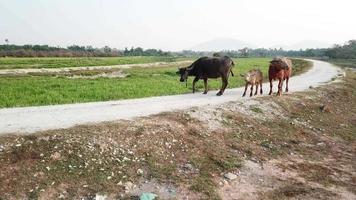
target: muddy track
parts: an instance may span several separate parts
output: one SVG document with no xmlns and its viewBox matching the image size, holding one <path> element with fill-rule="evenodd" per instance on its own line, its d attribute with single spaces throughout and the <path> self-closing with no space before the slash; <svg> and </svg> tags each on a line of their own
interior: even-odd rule
<svg viewBox="0 0 356 200">
<path fill-rule="evenodd" d="M 146 116 L 166 111 L 170 111 L 180 109 L 184 109 L 195 106 L 214 105 L 232 101 L 242 102 L 251 99 L 248 97 L 242 98 L 243 88 L 239 88 L 229 89 L 225 91 L 224 95 L 219 97 L 215 95 L 217 91 L 210 91 L 206 96 L 200 93 L 146 98 L 126 100 L 100 102 L 60 105 L 34 107 L 14 108 L 0 109 L 0 134 L 15 133 L 33 133 L 39 131 L 52 129 L 67 128 L 80 124 L 96 123 L 100 122 L 117 120 L 122 119 L 131 119 L 137 117 Z M 341 70 L 333 65 L 323 61 L 309 60 L 313 62 L 313 67 L 304 74 L 290 78 L 290 91 L 294 92 L 307 90 L 311 86 L 313 87 L 330 82 L 334 78 L 343 74 Z M 263 86 L 265 95 L 269 91 L 269 86 L 266 82 Z M 274 82 L 274 91 L 276 91 L 277 84 Z"/>
</svg>

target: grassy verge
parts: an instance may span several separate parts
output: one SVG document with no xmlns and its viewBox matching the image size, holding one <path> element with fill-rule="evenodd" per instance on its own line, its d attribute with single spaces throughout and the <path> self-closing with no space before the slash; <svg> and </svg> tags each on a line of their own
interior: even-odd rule
<svg viewBox="0 0 356 200">
<path fill-rule="evenodd" d="M 10 77 L 0 77 L 0 107 L 12 107 L 59 104 L 84 102 L 88 102 L 112 100 L 136 98 L 167 95 L 180 94 L 191 92 L 191 83 L 187 89 L 185 85 L 179 82 L 179 78 L 176 72 L 178 66 L 172 65 L 168 67 L 136 68 L 124 69 L 123 73 L 128 75 L 124 78 L 71 79 L 64 76 L 40 76 Z M 241 86 L 245 83 L 239 75 L 239 74 L 247 71 L 253 68 L 259 68 L 263 71 L 266 81 L 269 58 L 247 58 L 245 59 L 239 59 L 235 60 L 236 65 L 233 70 L 236 76 L 229 78 L 229 88 Z M 293 60 L 294 64 L 294 74 L 301 73 L 310 67 L 310 63 L 302 60 Z M 220 78 L 216 80 L 209 80 L 209 90 L 221 88 Z M 197 85 L 198 90 L 203 88 L 203 84 L 200 80 Z M 188 80 L 191 82 L 192 78 Z"/>
<path fill-rule="evenodd" d="M 68 129 L 47 131 L 27 136 L 0 136 L 0 192 L 2 199 L 54 199 L 60 197 L 71 199 L 92 198 L 97 193 L 109 195 L 110 199 L 129 197 L 130 188 L 126 187 L 128 181 L 138 184 L 146 184 L 153 180 L 157 180 L 163 188 L 168 185 L 178 192 L 183 188 L 196 195 L 188 199 L 220 199 L 217 182 L 223 173 L 239 170 L 245 158 L 265 162 L 272 159 L 279 160 L 278 167 L 295 176 L 281 180 L 272 176 L 265 179 L 258 174 L 250 177 L 253 181 L 248 187 L 255 189 L 259 199 L 329 199 L 329 197 L 341 198 L 336 192 L 355 192 L 354 169 L 356 134 L 356 88 L 356 73 L 349 72 L 343 82 L 335 83 L 306 92 L 289 95 L 265 97 L 258 99 L 259 103 L 252 107 L 248 103 L 245 107 L 234 102 L 211 108 L 193 108 L 181 112 L 165 113 L 132 121 L 121 121 L 79 126 Z M 211 129 L 206 117 L 220 123 Z M 329 188 L 338 189 L 333 191 Z"/>
<path fill-rule="evenodd" d="M 356 68 L 356 59 L 332 59 L 327 61 L 337 65 L 345 67 Z"/>
<path fill-rule="evenodd" d="M 134 57 L 88 57 L 58 58 L 10 58 L 12 57 L 6 58 L 0 58 L 0 69 L 10 69 L 33 68 L 54 68 L 71 67 L 94 66 L 106 66 L 110 65 L 133 64 L 145 63 L 158 62 L 170 62 L 179 61 L 187 58 L 170 57 L 160 56 L 136 56 Z"/>
</svg>

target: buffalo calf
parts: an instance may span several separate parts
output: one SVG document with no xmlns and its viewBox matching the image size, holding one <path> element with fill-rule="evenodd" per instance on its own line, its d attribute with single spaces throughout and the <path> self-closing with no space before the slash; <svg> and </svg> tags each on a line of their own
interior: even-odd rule
<svg viewBox="0 0 356 200">
<path fill-rule="evenodd" d="M 244 74 L 241 74 L 245 81 L 245 88 L 244 92 L 242 96 L 244 97 L 246 94 L 247 89 L 250 84 L 251 86 L 250 93 L 250 97 L 253 96 L 253 88 L 255 85 L 256 89 L 254 95 L 257 95 L 258 93 L 258 88 L 260 85 L 260 94 L 263 94 L 262 86 L 263 80 L 263 76 L 262 72 L 258 69 L 253 69 Z"/>
</svg>

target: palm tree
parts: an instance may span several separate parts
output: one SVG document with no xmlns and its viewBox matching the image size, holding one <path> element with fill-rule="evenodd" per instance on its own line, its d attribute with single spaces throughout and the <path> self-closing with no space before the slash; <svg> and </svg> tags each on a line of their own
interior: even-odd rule
<svg viewBox="0 0 356 200">
<path fill-rule="evenodd" d="M 9 42 L 9 40 L 7 39 L 5 39 L 5 43 L 8 44 Z"/>
</svg>

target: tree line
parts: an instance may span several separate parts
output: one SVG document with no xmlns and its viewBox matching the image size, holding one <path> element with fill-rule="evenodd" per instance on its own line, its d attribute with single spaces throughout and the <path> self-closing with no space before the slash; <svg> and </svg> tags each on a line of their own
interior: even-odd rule
<svg viewBox="0 0 356 200">
<path fill-rule="evenodd" d="M 312 57 L 338 59 L 356 59 L 356 40 L 350 40 L 342 45 L 335 45 L 330 48 L 320 48 L 300 50 L 284 50 L 281 48 L 256 48 L 258 49 L 243 48 L 239 50 L 229 50 L 217 52 L 202 52 L 187 50 L 176 52 L 163 51 L 159 49 L 144 49 L 140 47 L 133 47 L 122 50 L 106 46 L 102 48 L 95 48 L 91 46 L 83 46 L 73 45 L 66 48 L 60 47 L 53 47 L 46 45 L 12 45 L 8 43 L 8 40 L 5 40 L 7 44 L 3 45 L 0 45 L 0 57 L 103 57 L 126 56 L 177 56 L 192 57 L 209 56 L 213 55 L 217 56 L 224 55 L 232 57 L 273 57 L 277 56 L 298 57 Z"/>
<path fill-rule="evenodd" d="M 296 57 L 308 57 L 329 59 L 356 59 L 356 40 L 350 40 L 342 45 L 337 45 L 337 44 L 330 48 L 321 48 L 294 50 L 284 50 L 281 48 L 268 48 L 270 49 L 263 48 L 259 48 L 255 49 L 245 48 L 238 50 L 229 50 L 217 52 L 203 52 L 187 51 L 183 51 L 176 54 L 183 56 L 207 56 L 211 55 L 220 56 L 225 55 L 231 57 L 273 57 L 277 56 Z"/>
<path fill-rule="evenodd" d="M 127 48 L 121 50 L 107 46 L 100 48 L 95 48 L 91 46 L 83 46 L 73 45 L 66 48 L 60 47 L 54 47 L 47 45 L 14 45 L 7 44 L 3 45 L 0 45 L 0 57 L 105 57 L 128 56 L 168 56 L 170 52 L 166 52 L 159 49 L 144 49 L 140 47 L 133 48 L 135 47 Z"/>
</svg>

